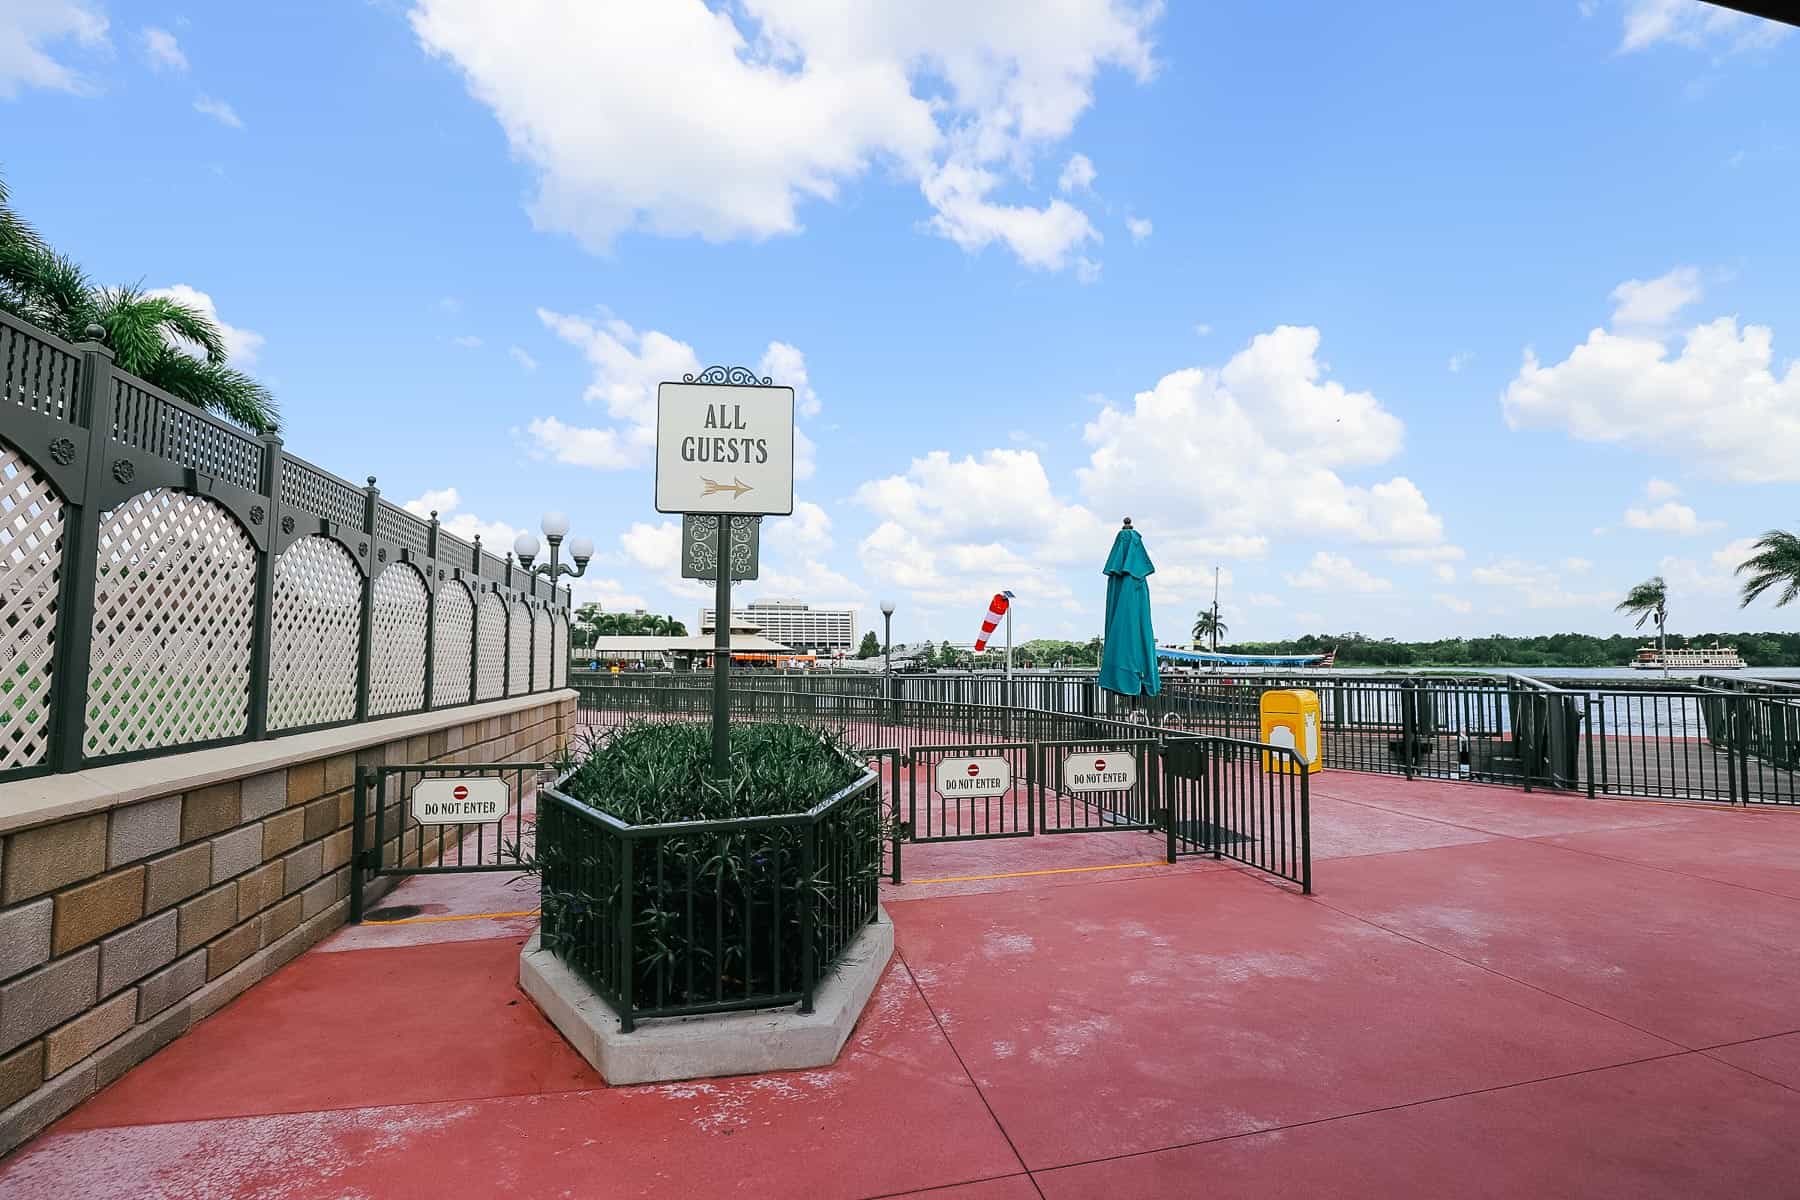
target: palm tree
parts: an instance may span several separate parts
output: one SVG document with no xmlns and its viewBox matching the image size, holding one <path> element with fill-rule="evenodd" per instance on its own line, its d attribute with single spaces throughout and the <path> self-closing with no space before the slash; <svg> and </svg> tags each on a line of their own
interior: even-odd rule
<svg viewBox="0 0 1800 1200">
<path fill-rule="evenodd" d="M 1654 576 L 1633 587 L 1615 610 L 1638 616 L 1634 628 L 1642 629 L 1647 622 L 1653 621 L 1658 631 L 1658 646 L 1659 656 L 1664 658 L 1664 672 L 1668 671 L 1665 653 L 1666 646 L 1667 586 L 1662 576 Z"/>
<path fill-rule="evenodd" d="M 1800 537 L 1794 533 L 1780 530 L 1770 530 L 1752 545 L 1756 551 L 1736 568 L 1736 574 L 1751 573 L 1742 586 L 1741 607 L 1745 607 L 1771 589 L 1779 588 L 1775 601 L 1777 607 L 1785 606 L 1800 596 Z"/>
<path fill-rule="evenodd" d="M 114 353 L 116 366 L 186 401 L 260 433 L 278 429 L 279 412 L 270 390 L 249 375 L 228 365 L 223 335 L 216 324 L 202 311 L 170 297 L 148 295 L 140 284 L 97 288 L 74 260 L 51 249 L 8 207 L 5 186 L 0 182 L 0 309 L 71 342 L 89 340 L 95 327 Z"/>
<path fill-rule="evenodd" d="M 1203 640 L 1209 640 L 1211 649 L 1216 652 L 1220 636 L 1228 631 L 1228 626 L 1220 618 L 1217 606 L 1201 610 L 1198 614 L 1192 629 L 1192 637 L 1197 646 Z"/>
</svg>

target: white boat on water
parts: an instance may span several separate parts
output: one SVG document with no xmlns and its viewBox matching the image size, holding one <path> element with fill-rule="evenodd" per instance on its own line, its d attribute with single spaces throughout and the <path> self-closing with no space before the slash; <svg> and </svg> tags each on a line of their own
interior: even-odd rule
<svg viewBox="0 0 1800 1200">
<path fill-rule="evenodd" d="M 1661 652 L 1653 645 L 1640 648 L 1631 664 L 1634 668 L 1644 670 L 1728 670 L 1743 669 L 1746 665 L 1735 647 L 1722 647 L 1716 643 L 1711 648 L 1671 648 Z"/>
</svg>

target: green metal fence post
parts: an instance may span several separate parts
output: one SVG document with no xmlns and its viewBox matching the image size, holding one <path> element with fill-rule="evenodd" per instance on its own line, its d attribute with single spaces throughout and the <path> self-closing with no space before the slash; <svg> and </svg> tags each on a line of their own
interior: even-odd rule
<svg viewBox="0 0 1800 1200">
<path fill-rule="evenodd" d="M 1586 793 L 1589 799 L 1595 798 L 1596 792 L 1594 753 L 1594 698 L 1590 692 L 1584 696 L 1583 730 L 1586 770 Z"/>
<path fill-rule="evenodd" d="M 815 932 L 815 897 L 813 884 L 816 867 L 818 823 L 812 820 L 804 828 L 801 883 L 801 931 L 802 947 L 801 980 L 803 992 L 799 1012 L 810 1015 L 814 1010 L 814 994 L 816 983 Z"/>
<path fill-rule="evenodd" d="M 1310 768 L 1297 754 L 1292 761 L 1298 768 L 1300 776 L 1300 813 L 1302 861 L 1302 882 L 1303 894 L 1312 894 L 1312 863 L 1310 843 Z"/>
<path fill-rule="evenodd" d="M 77 345 L 81 355 L 76 423 L 87 430 L 88 439 L 83 491 L 79 497 L 65 497 L 65 502 L 77 500 L 74 514 L 64 518 L 62 586 L 58 604 L 54 676 L 52 769 L 61 772 L 79 771 L 84 761 L 88 694 L 97 578 L 101 479 L 112 451 L 113 352 L 98 340 L 103 333 L 97 325 L 87 327 L 88 340 Z"/>
<path fill-rule="evenodd" d="M 248 738 L 263 739 L 268 737 L 268 708 L 272 675 L 273 639 L 272 625 L 277 558 L 277 532 L 280 528 L 281 502 L 281 476 L 285 457 L 282 439 L 274 432 L 259 435 L 263 448 L 262 488 L 265 495 L 267 517 L 264 531 L 267 541 L 258 562 L 250 674 Z"/>
<path fill-rule="evenodd" d="M 358 723 L 368 720 L 373 661 L 373 636 L 372 625 L 375 566 L 372 556 L 364 561 L 365 571 L 362 582 L 361 621 L 355 718 Z M 375 476 L 367 476 L 362 530 L 369 546 L 373 543 L 379 494 Z"/>
<path fill-rule="evenodd" d="M 365 838 L 364 827 L 367 811 L 367 791 L 373 768 L 363 767 L 358 769 L 353 806 L 352 841 L 350 861 L 350 904 L 349 923 L 358 924 L 363 920 L 364 902 Z"/>
<path fill-rule="evenodd" d="M 614 915 L 620 959 L 619 988 L 621 1032 L 631 1033 L 635 1027 L 634 1012 L 634 986 L 635 980 L 633 839 L 627 836 L 620 838 L 620 853 L 621 879 L 619 908 Z"/>
<path fill-rule="evenodd" d="M 436 510 L 432 510 L 427 526 L 425 560 L 420 569 L 424 575 L 427 591 L 426 635 L 423 709 L 428 710 L 434 708 L 436 640 L 436 619 L 440 588 L 437 564 L 439 523 Z"/>
</svg>

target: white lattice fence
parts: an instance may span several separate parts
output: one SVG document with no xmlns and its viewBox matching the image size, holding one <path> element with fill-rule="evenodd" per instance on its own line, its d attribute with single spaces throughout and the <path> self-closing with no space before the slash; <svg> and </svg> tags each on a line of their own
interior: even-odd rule
<svg viewBox="0 0 1800 1200">
<path fill-rule="evenodd" d="M 552 654 L 553 665 L 552 686 L 558 688 L 566 686 L 569 661 L 569 621 L 559 612 L 555 618 L 554 624 Z"/>
<path fill-rule="evenodd" d="M 551 614 L 543 610 L 535 610 L 533 614 L 533 663 L 532 668 L 533 690 L 548 690 L 552 685 L 552 662 L 554 650 L 554 639 Z"/>
<path fill-rule="evenodd" d="M 506 606 L 496 593 L 488 592 L 481 596 L 478 607 L 477 636 L 476 701 L 482 701 L 498 698 L 505 695 Z"/>
<path fill-rule="evenodd" d="M 452 580 L 441 585 L 436 596 L 433 642 L 432 703 L 437 706 L 467 703 L 470 698 L 474 606 L 468 590 L 460 581 Z"/>
<path fill-rule="evenodd" d="M 424 707 L 427 631 L 430 595 L 417 571 L 405 563 L 394 563 L 378 576 L 373 587 L 371 612 L 372 638 L 369 714 L 375 716 L 416 711 Z"/>
<path fill-rule="evenodd" d="M 524 603 L 515 601 L 509 605 L 508 648 L 509 656 L 507 690 L 509 695 L 519 695 L 530 691 L 530 665 L 532 614 Z"/>
<path fill-rule="evenodd" d="M 200 496 L 158 488 L 133 497 L 101 518 L 96 561 L 96 595 L 88 686 L 85 751 L 89 758 L 239 736 L 247 730 L 257 554 L 248 536 L 224 508 Z"/>
<path fill-rule="evenodd" d="M 63 550 L 63 503 L 54 486 L 4 440 L 0 440 L 0 770 L 38 765 L 48 757 L 56 623 Z"/>
<path fill-rule="evenodd" d="M 361 575 L 349 553 L 333 539 L 311 535 L 296 541 L 276 560 L 268 724 L 271 729 L 290 729 L 355 718 L 361 626 Z"/>
</svg>

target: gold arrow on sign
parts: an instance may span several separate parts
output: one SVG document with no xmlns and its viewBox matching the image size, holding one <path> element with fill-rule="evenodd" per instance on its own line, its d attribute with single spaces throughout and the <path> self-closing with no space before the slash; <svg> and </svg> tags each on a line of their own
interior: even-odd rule
<svg viewBox="0 0 1800 1200">
<path fill-rule="evenodd" d="M 753 485 L 746 484 L 739 478 L 734 477 L 731 483 L 721 483 L 705 477 L 700 477 L 703 484 L 703 496 L 712 495 L 720 492 L 729 491 L 734 493 L 734 499 L 739 498 L 745 493 L 753 489 Z"/>
</svg>

